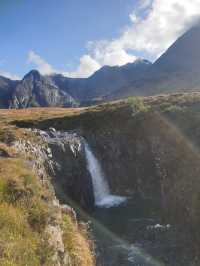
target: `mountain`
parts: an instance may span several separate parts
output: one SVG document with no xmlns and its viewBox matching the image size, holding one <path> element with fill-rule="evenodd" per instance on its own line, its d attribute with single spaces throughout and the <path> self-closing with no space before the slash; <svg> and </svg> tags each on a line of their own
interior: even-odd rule
<svg viewBox="0 0 200 266">
<path fill-rule="evenodd" d="M 3 108 L 7 108 L 9 104 L 9 99 L 10 101 L 14 88 L 17 86 L 18 82 L 19 81 L 14 81 L 4 77 L 0 76 L 0 107 Z"/>
<path fill-rule="evenodd" d="M 88 78 L 83 78 L 75 79 L 63 77 L 62 75 L 55 75 L 51 76 L 52 81 L 59 87 L 68 92 L 73 97 L 79 101 L 83 104 L 91 101 L 95 101 L 100 100 L 109 93 L 115 93 L 120 87 L 125 87 L 132 82 L 137 79 L 143 77 L 147 70 L 151 66 L 151 62 L 146 60 L 140 59 L 132 63 L 129 63 L 123 66 L 104 66 L 93 74 L 93 75 Z"/>
<path fill-rule="evenodd" d="M 69 78 L 59 74 L 48 76 L 41 75 L 37 70 L 33 70 L 26 74 L 21 81 L 13 81 L 3 77 L 0 77 L 0 108 L 16 108 L 41 107 L 51 107 L 55 106 L 66 107 L 76 107 L 80 105 L 88 105 L 102 99 L 108 92 L 113 93 L 122 87 L 126 86 L 135 80 L 135 79 L 144 75 L 151 64 L 149 61 L 141 59 L 120 67 L 116 66 L 112 67 L 108 66 L 103 67 L 88 78 Z"/>
<path fill-rule="evenodd" d="M 48 76 L 41 75 L 38 71 L 34 70 L 30 72 L 20 81 L 13 81 L 0 76 L 0 108 L 24 108 L 38 106 L 55 106 L 68 107 L 85 106 L 104 101 L 123 98 L 130 96 L 143 96 L 180 91 L 191 91 L 200 90 L 200 24 L 193 27 L 184 34 L 153 64 L 147 60 L 141 59 L 123 66 L 104 66 L 88 78 L 69 78 L 59 74 Z"/>
<path fill-rule="evenodd" d="M 75 99 L 65 91 L 64 91 L 52 83 L 51 79 L 45 76 L 42 76 L 37 70 L 33 70 L 27 74 L 23 79 L 23 80 L 18 83 L 12 95 L 9 107 L 14 108 L 23 108 L 41 106 L 41 107 L 56 106 L 62 106 L 66 107 L 77 106 L 77 103 Z"/>
<path fill-rule="evenodd" d="M 132 95 L 152 95 L 160 93 L 179 91 L 200 90 L 200 25 L 196 25 L 189 30 L 178 39 L 155 63 L 150 66 L 144 77 L 133 82 L 126 87 L 122 87 L 117 91 L 113 95 L 112 93 L 107 96 L 107 99 L 111 99 L 124 97 Z"/>
</svg>

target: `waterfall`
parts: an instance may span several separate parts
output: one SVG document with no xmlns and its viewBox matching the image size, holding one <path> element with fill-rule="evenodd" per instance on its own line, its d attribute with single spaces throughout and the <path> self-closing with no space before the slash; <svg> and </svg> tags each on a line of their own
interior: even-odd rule
<svg viewBox="0 0 200 266">
<path fill-rule="evenodd" d="M 95 201 L 95 205 L 108 208 L 113 206 L 117 206 L 126 200 L 126 198 L 121 196 L 113 195 L 110 192 L 109 186 L 99 162 L 93 153 L 90 147 L 86 141 L 78 133 L 71 131 L 72 132 L 58 131 L 53 128 L 49 128 L 48 131 L 44 131 L 36 129 L 33 130 L 34 133 L 42 137 L 50 146 L 53 145 L 60 146 L 60 147 L 64 153 L 66 151 L 66 147 L 70 148 L 70 149 L 76 159 L 81 154 L 83 150 L 85 155 L 87 165 L 86 165 L 91 177 Z M 49 155 L 48 153 L 49 158 L 53 158 L 52 157 L 51 149 L 48 149 Z M 60 167 L 60 162 L 56 162 L 56 167 Z"/>
<path fill-rule="evenodd" d="M 107 182 L 100 164 L 87 143 L 85 142 L 84 144 L 88 170 L 90 173 L 92 180 L 94 194 L 95 200 L 95 205 L 97 206 L 109 208 L 109 207 L 116 206 L 120 204 L 126 200 L 126 198 L 124 197 L 113 195 L 110 192 L 109 187 Z"/>
</svg>

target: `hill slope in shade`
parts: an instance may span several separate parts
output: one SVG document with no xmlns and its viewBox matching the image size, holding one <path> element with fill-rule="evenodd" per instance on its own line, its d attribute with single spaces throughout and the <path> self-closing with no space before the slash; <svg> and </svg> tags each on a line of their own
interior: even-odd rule
<svg viewBox="0 0 200 266">
<path fill-rule="evenodd" d="M 200 25 L 197 25 L 189 30 L 183 35 L 151 66 L 148 70 L 146 74 L 143 78 L 133 82 L 125 88 L 120 89 L 114 94 L 109 95 L 107 98 L 119 98 L 128 96 L 133 95 L 151 95 L 168 92 L 178 91 L 199 90 L 200 88 L 200 49 L 199 51 L 200 43 Z"/>
<path fill-rule="evenodd" d="M 118 66 L 110 67 L 112 66 L 105 66 L 103 67 L 88 78 L 77 79 L 67 78 L 60 75 L 55 75 L 51 77 L 51 78 L 57 86 L 65 90 L 76 99 L 83 103 L 88 101 L 100 99 L 109 93 L 115 93 L 120 87 L 125 87 L 132 82 L 145 74 L 147 70 L 151 64 L 150 62 L 146 60 L 141 59 L 131 63 L 130 63 L 120 67 Z"/>
</svg>

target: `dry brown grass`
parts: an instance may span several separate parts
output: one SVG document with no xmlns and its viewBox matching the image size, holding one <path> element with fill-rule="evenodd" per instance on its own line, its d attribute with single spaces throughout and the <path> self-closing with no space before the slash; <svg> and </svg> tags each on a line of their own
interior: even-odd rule
<svg viewBox="0 0 200 266">
<path fill-rule="evenodd" d="M 4 143 L 1 143 L 0 141 L 0 152 L 5 152 L 3 153 L 7 154 L 7 157 L 12 157 L 16 156 L 16 152 L 14 148 L 9 146 Z"/>
<path fill-rule="evenodd" d="M 1 142 L 10 143 L 15 140 L 21 138 L 31 138 L 31 132 L 27 137 L 27 132 L 22 129 L 15 126 L 14 121 L 40 121 L 52 118 L 65 117 L 69 117 L 79 115 L 86 109 L 82 108 L 68 108 L 70 109 L 62 108 L 31 108 L 29 109 L 22 109 L 18 110 L 14 109 L 0 109 L 0 140 Z"/>
<path fill-rule="evenodd" d="M 30 108 L 26 109 L 1 109 L 0 112 L 0 121 L 4 122 L 5 123 L 11 122 L 14 120 L 19 120 L 17 121 L 24 120 L 42 120 L 50 118 L 67 116 L 71 116 L 78 115 L 83 112 L 86 108 Z"/>
<path fill-rule="evenodd" d="M 32 266 L 49 265 L 49 261 L 51 250 L 47 241 L 48 236 L 43 233 L 45 224 L 47 223 L 48 217 L 47 211 L 49 210 L 48 205 L 43 200 L 44 189 L 42 188 L 38 178 L 33 174 L 26 162 L 19 158 L 14 158 L 1 158 L 0 161 L 0 236 L 0 265 L 4 266 L 8 265 L 15 266 L 24 266 L 28 265 Z M 41 249 L 45 242 L 46 249 L 45 252 L 41 253 Z M 6 149 L 5 145 L 1 144 L 2 148 L 9 150 L 9 146 Z"/>
<path fill-rule="evenodd" d="M 129 97 L 128 99 L 120 100 L 115 101 L 85 108 L 39 108 L 17 109 L 0 109 L 0 123 L 7 124 L 13 121 L 17 121 L 26 120 L 31 121 L 37 120 L 35 121 L 40 121 L 52 118 L 65 117 L 69 117 L 78 116 L 86 112 L 95 112 L 101 111 L 106 109 L 110 110 L 125 106 L 130 103 L 130 99 L 135 97 Z M 166 94 L 147 97 L 140 97 L 144 102 L 145 104 L 149 104 L 154 106 L 164 102 L 175 103 L 188 103 L 196 101 L 200 101 L 200 92 L 192 92 L 190 93 L 186 93 Z"/>
<path fill-rule="evenodd" d="M 63 235 L 64 243 L 66 250 L 68 250 L 71 260 L 71 265 L 74 266 L 94 266 L 95 264 L 94 257 L 95 259 L 94 253 L 91 257 L 92 243 L 88 236 L 88 232 L 86 228 L 86 230 L 80 226 L 76 227 L 70 216 L 66 215 L 64 216 L 63 225 L 63 229 L 64 233 Z"/>
</svg>

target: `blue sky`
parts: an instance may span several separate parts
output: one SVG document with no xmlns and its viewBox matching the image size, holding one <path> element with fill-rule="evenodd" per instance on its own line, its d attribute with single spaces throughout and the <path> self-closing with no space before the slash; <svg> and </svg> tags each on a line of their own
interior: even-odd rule
<svg viewBox="0 0 200 266">
<path fill-rule="evenodd" d="M 39 54 L 58 69 L 73 69 L 78 63 L 80 56 L 86 52 L 86 45 L 88 41 L 106 39 L 115 37 L 119 35 L 120 31 L 129 21 L 128 15 L 131 11 L 134 5 L 134 0 L 103 0 L 99 1 L 91 0 L 7 0 L 1 5 L 0 18 L 1 46 L 0 53 L 1 67 L 6 71 L 22 75 L 30 69 L 31 65 L 27 64 L 27 53 L 32 50 Z"/>
<path fill-rule="evenodd" d="M 36 68 L 45 74 L 53 72 L 60 72 L 69 76 L 88 76 L 104 64 L 113 65 L 121 65 L 125 63 L 134 61 L 138 56 L 154 60 L 180 35 L 187 24 L 191 22 L 195 16 L 200 14 L 197 5 L 198 0 L 193 4 L 186 0 L 181 1 L 173 0 L 72 0 L 0 0 L 0 30 L 1 34 L 0 53 L 0 74 L 11 75 L 16 75 L 21 77 L 31 69 Z M 167 9 L 173 19 L 172 23 L 178 19 L 174 16 L 180 16 L 175 5 L 176 3 L 185 9 L 185 15 L 181 9 L 182 18 L 179 27 L 171 27 L 166 11 Z M 167 22 L 164 28 L 159 26 L 163 19 Z"/>
</svg>

